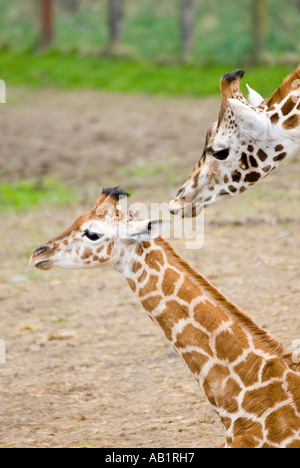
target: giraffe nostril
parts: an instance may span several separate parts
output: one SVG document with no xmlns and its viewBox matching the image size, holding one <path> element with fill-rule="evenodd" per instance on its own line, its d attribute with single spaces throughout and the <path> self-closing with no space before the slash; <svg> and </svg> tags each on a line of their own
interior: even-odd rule
<svg viewBox="0 0 300 468">
<path fill-rule="evenodd" d="M 42 254 L 50 250 L 48 246 L 42 246 L 38 248 L 33 252 L 34 257 L 35 256 L 37 256 Z"/>
<path fill-rule="evenodd" d="M 177 198 L 182 198 L 184 196 L 185 192 L 186 191 L 184 187 L 183 187 L 179 189 L 177 193 Z"/>
</svg>

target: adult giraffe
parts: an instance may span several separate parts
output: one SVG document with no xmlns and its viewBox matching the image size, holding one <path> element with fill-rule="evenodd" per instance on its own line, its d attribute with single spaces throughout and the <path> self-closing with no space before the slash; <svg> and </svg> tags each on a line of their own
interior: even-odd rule
<svg viewBox="0 0 300 468">
<path fill-rule="evenodd" d="M 296 371 L 298 365 L 293 365 L 290 354 L 285 352 L 281 343 L 272 338 L 179 257 L 165 240 L 160 235 L 163 220 L 138 220 L 120 209 L 118 203 L 120 196 L 127 195 L 117 188 L 104 190 L 94 208 L 77 219 L 73 225 L 59 236 L 35 250 L 30 260 L 30 265 L 45 271 L 55 266 L 74 269 L 85 268 L 96 268 L 106 264 L 123 274 L 146 312 L 156 325 L 160 327 L 177 352 L 184 360 L 203 390 L 208 400 L 220 417 L 226 432 L 226 447 L 240 448 L 291 447 L 300 448 L 300 376 Z"/>
<path fill-rule="evenodd" d="M 212 124 L 207 133 L 205 146 L 202 156 L 186 182 L 178 191 L 174 200 L 170 201 L 170 210 L 172 214 L 180 214 L 184 216 L 196 215 L 201 207 L 210 205 L 221 199 L 232 197 L 248 189 L 276 168 L 281 161 L 300 150 L 300 65 L 295 72 L 289 76 L 273 94 L 270 99 L 266 100 L 248 86 L 249 92 L 248 102 L 243 96 L 240 90 L 240 82 L 245 72 L 241 70 L 226 74 L 221 79 L 222 103 L 218 121 Z"/>
</svg>

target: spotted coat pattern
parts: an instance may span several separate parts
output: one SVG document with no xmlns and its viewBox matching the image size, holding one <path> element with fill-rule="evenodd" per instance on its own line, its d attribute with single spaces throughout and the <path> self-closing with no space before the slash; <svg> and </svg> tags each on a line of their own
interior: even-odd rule
<svg viewBox="0 0 300 468">
<path fill-rule="evenodd" d="M 30 264 L 44 270 L 57 266 L 65 268 L 97 268 L 104 264 L 109 265 L 124 275 L 130 287 L 153 322 L 162 329 L 165 336 L 185 362 L 203 390 L 207 399 L 219 416 L 226 431 L 225 447 L 300 447 L 300 369 L 293 365 L 290 354 L 285 352 L 281 343 L 272 338 L 179 257 L 165 240 L 157 235 L 152 238 L 151 227 L 152 221 L 139 222 L 116 210 L 115 215 L 103 213 L 102 205 L 108 201 L 115 207 L 117 201 L 109 196 L 102 196 L 93 210 L 80 217 L 71 227 L 58 237 L 38 248 L 31 257 Z M 123 234 L 124 225 L 129 226 L 127 237 Z"/>
</svg>

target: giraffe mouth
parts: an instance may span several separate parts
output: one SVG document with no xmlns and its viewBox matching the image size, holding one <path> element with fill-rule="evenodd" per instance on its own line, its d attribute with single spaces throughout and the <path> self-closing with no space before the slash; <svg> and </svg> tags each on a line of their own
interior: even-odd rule
<svg viewBox="0 0 300 468">
<path fill-rule="evenodd" d="M 169 205 L 169 210 L 172 215 L 181 217 L 182 218 L 193 218 L 198 216 L 201 212 L 203 208 L 205 208 L 206 207 L 201 204 L 195 203 L 188 203 L 184 204 L 180 207 L 176 206 L 173 200 L 172 200 Z"/>
<path fill-rule="evenodd" d="M 34 267 L 41 270 L 49 270 L 54 267 L 54 262 L 51 260 L 45 260 L 37 261 L 33 255 L 30 259 L 29 264 L 30 267 Z"/>
<path fill-rule="evenodd" d="M 43 260 L 45 261 L 38 262 L 35 266 L 37 269 L 44 270 L 49 270 L 54 266 L 53 261 L 49 260 Z"/>
</svg>

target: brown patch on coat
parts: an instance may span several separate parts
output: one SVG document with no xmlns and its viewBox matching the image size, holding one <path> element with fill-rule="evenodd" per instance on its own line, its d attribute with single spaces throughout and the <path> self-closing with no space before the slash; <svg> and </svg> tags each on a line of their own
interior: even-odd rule
<svg viewBox="0 0 300 468">
<path fill-rule="evenodd" d="M 146 254 L 145 259 L 145 263 L 150 267 L 148 268 L 154 269 L 159 272 L 161 268 L 164 264 L 164 258 L 162 252 L 158 250 L 152 250 L 150 253 Z"/>
<path fill-rule="evenodd" d="M 164 310 L 156 319 L 168 339 L 171 340 L 172 336 L 172 329 L 175 324 L 179 322 L 179 320 L 188 318 L 189 314 L 189 310 L 188 307 L 181 305 L 176 301 L 172 300 L 167 302 Z"/>
<path fill-rule="evenodd" d="M 135 273 L 140 269 L 142 268 L 142 264 L 140 262 L 134 261 L 132 265 L 132 269 L 133 273 Z"/>
<path fill-rule="evenodd" d="M 294 410 L 291 406 L 284 406 L 274 411 L 266 418 L 265 427 L 268 432 L 268 441 L 279 444 L 283 442 L 286 438 L 291 437 L 300 429 L 300 418 L 296 414 Z"/>
<path fill-rule="evenodd" d="M 193 183 L 192 188 L 195 189 L 196 189 L 198 185 L 198 181 L 200 174 L 200 172 L 197 172 L 195 176 L 193 178 Z M 184 199 L 184 197 L 181 198 Z"/>
<path fill-rule="evenodd" d="M 245 434 L 233 440 L 232 444 L 229 446 L 232 448 L 256 448 L 258 447 L 260 442 L 252 435 L 250 434 Z"/>
<path fill-rule="evenodd" d="M 162 299 L 162 297 L 160 296 L 152 296 L 147 299 L 142 301 L 142 305 L 145 309 L 148 312 L 152 312 L 160 303 Z"/>
<path fill-rule="evenodd" d="M 276 125 L 279 121 L 280 118 L 278 113 L 276 113 L 272 115 L 270 119 L 273 125 Z"/>
<path fill-rule="evenodd" d="M 250 183 L 254 183 L 258 181 L 261 177 L 261 174 L 257 172 L 250 172 L 250 173 L 246 175 L 244 181 Z"/>
<path fill-rule="evenodd" d="M 286 370 L 286 368 L 285 364 L 280 361 L 277 358 L 267 361 L 262 371 L 261 378 L 261 382 L 265 382 L 273 378 L 282 378 L 282 377 Z"/>
<path fill-rule="evenodd" d="M 240 417 L 242 418 L 237 419 L 234 423 L 233 429 L 234 437 L 238 437 L 238 436 L 243 434 L 244 433 L 248 433 L 248 435 L 254 436 L 259 439 L 263 439 L 263 433 L 262 426 L 258 423 L 253 422 L 252 420 L 244 417 Z"/>
<path fill-rule="evenodd" d="M 294 98 L 295 97 L 291 96 L 282 107 L 281 111 L 282 111 L 283 116 L 285 116 L 287 115 L 293 110 L 297 103 Z"/>
<path fill-rule="evenodd" d="M 266 411 L 274 407 L 276 403 L 284 401 L 287 397 L 286 393 L 283 388 L 281 382 L 273 382 L 268 385 L 249 391 L 245 393 L 242 405 L 243 409 L 249 413 L 254 413 L 257 417 L 261 417 Z"/>
<path fill-rule="evenodd" d="M 250 160 L 250 164 L 251 166 L 256 168 L 258 167 L 258 163 L 254 156 L 252 155 L 250 155 L 249 160 Z"/>
<path fill-rule="evenodd" d="M 268 155 L 261 149 L 259 149 L 257 153 L 257 155 L 262 162 L 264 162 L 268 157 Z"/>
<path fill-rule="evenodd" d="M 242 329 L 238 325 L 234 324 L 227 330 L 223 331 L 216 337 L 215 344 L 216 349 L 217 357 L 222 360 L 231 362 L 235 361 L 238 357 L 249 345 L 248 339 L 246 335 Z"/>
<path fill-rule="evenodd" d="M 218 308 L 213 306 L 210 302 L 206 301 L 200 303 L 195 306 L 193 311 L 195 320 L 203 326 L 210 333 L 214 332 L 218 328 L 222 325 L 222 323 L 227 321 L 228 317 Z"/>
<path fill-rule="evenodd" d="M 198 375 L 200 374 L 203 367 L 207 362 L 209 359 L 208 357 L 196 351 L 192 351 L 192 352 L 183 353 L 182 356 L 192 373 Z"/>
<path fill-rule="evenodd" d="M 246 357 L 246 359 L 234 367 L 234 370 L 240 378 L 245 386 L 249 386 L 254 384 L 254 383 L 258 382 L 259 377 L 259 373 L 263 362 L 263 359 L 259 356 L 252 352 Z"/>
<path fill-rule="evenodd" d="M 248 161 L 247 154 L 243 152 L 241 157 L 240 160 L 240 167 L 245 170 L 245 169 L 249 169 L 249 165 Z"/>
<path fill-rule="evenodd" d="M 114 242 L 112 241 L 108 244 L 107 251 L 107 255 L 110 256 L 111 256 L 112 250 L 113 252 Z"/>
<path fill-rule="evenodd" d="M 146 271 L 147 270 L 143 270 L 139 277 L 138 278 L 138 282 L 141 283 L 147 278 L 148 274 Z"/>
<path fill-rule="evenodd" d="M 172 295 L 174 292 L 176 284 L 180 277 L 179 273 L 178 273 L 174 270 L 170 268 L 167 268 L 164 274 L 164 278 L 162 284 L 162 290 L 165 296 Z"/>
<path fill-rule="evenodd" d="M 147 249 L 151 247 L 151 243 L 148 241 L 143 241 L 142 244 L 145 249 Z"/>
<path fill-rule="evenodd" d="M 294 440 L 294 441 L 287 445 L 286 448 L 300 448 L 300 440 Z"/>
<path fill-rule="evenodd" d="M 183 283 L 178 292 L 177 296 L 188 303 L 190 303 L 193 299 L 201 294 L 196 286 L 187 278 L 185 278 Z"/>
<path fill-rule="evenodd" d="M 223 189 L 219 192 L 219 195 L 224 196 L 230 195 L 229 194 L 229 192 L 224 189 Z"/>
<path fill-rule="evenodd" d="M 289 391 L 292 395 L 294 403 L 299 414 L 300 414 L 300 376 L 297 374 L 290 372 L 287 376 L 287 382 Z"/>
<path fill-rule="evenodd" d="M 150 275 L 148 280 L 146 284 L 139 290 L 139 297 L 143 297 L 148 294 L 157 290 L 158 275 Z"/>
<path fill-rule="evenodd" d="M 191 324 L 187 324 L 183 329 L 182 332 L 178 333 L 175 344 L 174 346 L 178 348 L 184 348 L 188 346 L 193 346 L 198 347 L 203 350 L 207 354 L 211 356 L 213 355 L 212 351 L 209 344 L 209 336 L 199 329 L 195 327 Z"/>
<path fill-rule="evenodd" d="M 282 153 L 273 158 L 274 161 L 276 162 L 281 161 L 286 158 L 287 154 L 288 153 L 283 152 L 285 153 Z"/>
<path fill-rule="evenodd" d="M 241 390 L 239 386 L 236 381 L 229 377 L 230 373 L 227 367 L 217 364 L 210 369 L 210 370 L 204 381 L 203 385 L 203 389 L 209 401 L 212 405 L 216 407 L 225 409 L 229 412 L 236 412 L 238 409 L 238 404 L 236 398 L 239 394 Z"/>
<path fill-rule="evenodd" d="M 240 182 L 242 175 L 238 170 L 235 170 L 231 175 L 232 181 L 234 182 L 238 182 L 236 183 Z"/>
<path fill-rule="evenodd" d="M 300 125 L 300 115 L 296 114 L 290 117 L 283 122 L 282 127 L 286 129 L 286 130 L 290 130 L 295 128 Z"/>
<path fill-rule="evenodd" d="M 136 290 L 136 286 L 135 282 L 131 279 L 128 278 L 127 281 L 132 291 L 135 292 Z"/>
<path fill-rule="evenodd" d="M 81 257 L 84 260 L 88 258 L 92 255 L 93 255 L 93 251 L 89 248 L 85 248 L 85 249 Z"/>
</svg>

